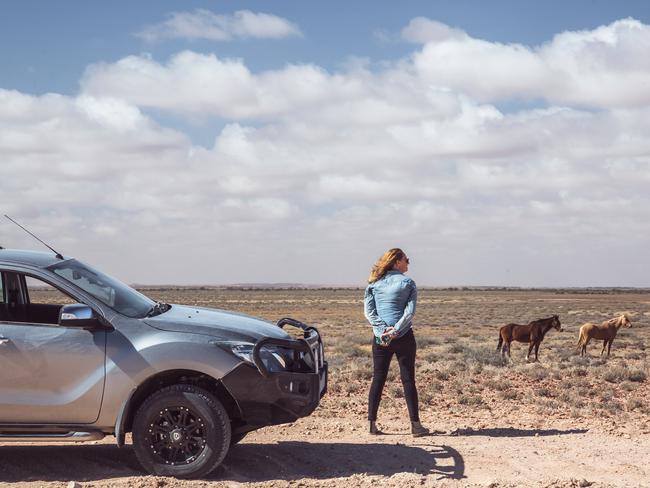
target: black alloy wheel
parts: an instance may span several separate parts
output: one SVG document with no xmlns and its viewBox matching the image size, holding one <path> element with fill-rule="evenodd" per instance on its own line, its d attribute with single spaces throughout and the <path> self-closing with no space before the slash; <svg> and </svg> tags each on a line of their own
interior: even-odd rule
<svg viewBox="0 0 650 488">
<path fill-rule="evenodd" d="M 195 460 L 205 448 L 206 442 L 205 427 L 204 422 L 197 413 L 184 406 L 174 406 L 160 411 L 157 417 L 150 423 L 148 431 L 148 442 L 153 453 L 159 461 L 173 466 L 177 464 L 188 464 Z"/>
<path fill-rule="evenodd" d="M 150 396 L 137 411 L 133 425 L 133 444 L 136 455 L 145 470 L 153 474 L 183 478 L 197 478 L 207 475 L 221 463 L 229 448 L 231 441 L 230 420 L 223 406 L 212 394 L 196 386 L 179 384 L 164 388 Z"/>
</svg>

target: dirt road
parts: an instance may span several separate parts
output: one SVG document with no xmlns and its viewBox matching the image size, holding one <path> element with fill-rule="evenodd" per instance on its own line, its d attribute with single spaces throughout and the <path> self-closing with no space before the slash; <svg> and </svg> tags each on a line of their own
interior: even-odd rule
<svg viewBox="0 0 650 488">
<path fill-rule="evenodd" d="M 223 465 L 206 480 L 184 481 L 148 476 L 141 471 L 130 448 L 119 449 L 112 443 L 113 437 L 92 445 L 36 445 L 26 446 L 6 444 L 0 446 L 0 483 L 17 487 L 66 486 L 72 479 L 84 487 L 108 487 L 213 486 L 217 487 L 256 486 L 269 487 L 398 486 L 402 488 L 414 486 L 569 487 L 577 486 L 620 487 L 650 486 L 650 434 L 632 436 L 565 427 L 536 429 L 505 428 L 464 429 L 419 439 L 406 435 L 404 422 L 390 421 L 383 424 L 387 436 L 366 435 L 362 420 L 312 418 L 302 420 L 291 426 L 269 428 L 251 435 L 231 450 Z"/>
</svg>

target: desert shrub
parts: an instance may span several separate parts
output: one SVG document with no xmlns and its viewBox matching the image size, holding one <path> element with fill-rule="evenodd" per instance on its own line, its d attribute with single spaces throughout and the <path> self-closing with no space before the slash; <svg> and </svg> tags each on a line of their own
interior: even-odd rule
<svg viewBox="0 0 650 488">
<path fill-rule="evenodd" d="M 427 405 L 432 404 L 432 400 L 433 400 L 435 396 L 432 392 L 428 390 L 424 390 L 420 389 L 419 394 L 419 400 L 422 404 L 426 404 Z"/>
<path fill-rule="evenodd" d="M 626 403 L 626 408 L 628 411 L 635 410 L 642 410 L 642 411 L 646 409 L 646 402 L 643 400 L 639 398 L 629 398 Z"/>
<path fill-rule="evenodd" d="M 606 381 L 612 383 L 619 383 L 626 379 L 628 372 L 627 368 L 620 366 L 613 366 L 607 370 L 603 373 L 602 378 Z"/>
<path fill-rule="evenodd" d="M 352 367 L 349 369 L 350 379 L 360 381 L 369 381 L 372 377 L 372 369 L 369 364 L 365 363 L 353 363 Z"/>
<path fill-rule="evenodd" d="M 484 366 L 495 366 L 500 367 L 505 365 L 506 363 L 499 353 L 495 352 L 493 348 L 483 345 L 464 346 L 462 351 L 462 360 L 470 364 L 478 364 Z"/>
<path fill-rule="evenodd" d="M 580 366 L 584 367 L 590 365 L 590 360 L 588 357 L 578 356 L 573 356 L 570 360 L 571 364 L 575 365 L 576 366 Z"/>
<path fill-rule="evenodd" d="M 582 397 L 593 397 L 597 395 L 597 390 L 588 386 L 583 386 L 576 388 L 576 393 Z"/>
<path fill-rule="evenodd" d="M 347 334 L 343 340 L 343 346 L 358 345 L 363 345 L 370 344 L 371 340 L 371 334 Z"/>
<path fill-rule="evenodd" d="M 353 394 L 359 392 L 361 389 L 361 385 L 357 382 L 352 381 L 348 381 L 342 384 L 341 391 L 347 394 Z"/>
<path fill-rule="evenodd" d="M 462 360 L 457 360 L 452 363 L 451 368 L 455 371 L 460 372 L 465 371 L 469 368 L 466 362 Z"/>
<path fill-rule="evenodd" d="M 465 383 L 457 380 L 453 382 L 452 382 L 450 386 L 450 390 L 456 395 L 461 395 L 465 393 L 465 387 L 466 387 Z"/>
<path fill-rule="evenodd" d="M 599 393 L 599 395 L 601 402 L 606 403 L 613 400 L 614 398 L 614 394 L 613 390 L 609 389 L 605 389 Z"/>
<path fill-rule="evenodd" d="M 520 398 L 520 394 L 514 389 L 507 389 L 500 391 L 497 395 L 499 398 L 507 400 L 516 400 Z"/>
<path fill-rule="evenodd" d="M 639 369 L 628 370 L 630 371 L 627 374 L 627 378 L 629 381 L 636 382 L 645 382 L 647 378 L 646 374 L 643 370 Z"/>
<path fill-rule="evenodd" d="M 629 381 L 624 381 L 619 384 L 620 388 L 625 391 L 632 391 L 636 389 L 637 387 L 635 384 Z"/>
<path fill-rule="evenodd" d="M 552 370 L 550 373 L 551 378 L 558 380 L 559 380 L 563 379 L 566 375 L 567 374 L 562 371 L 556 370 Z M 559 366 L 560 370 L 568 366 L 564 365 L 560 364 Z"/>
<path fill-rule="evenodd" d="M 554 400 L 541 400 L 537 406 L 537 413 L 544 415 L 549 415 L 554 413 L 558 410 L 560 406 L 558 402 Z"/>
<path fill-rule="evenodd" d="M 481 405 L 484 403 L 482 397 L 481 397 L 477 395 L 471 395 L 461 394 L 458 399 L 458 403 L 462 405 L 476 406 Z"/>
<path fill-rule="evenodd" d="M 438 370 L 434 372 L 434 377 L 439 380 L 441 381 L 445 381 L 449 380 L 450 375 L 448 371 L 442 370 Z"/>
<path fill-rule="evenodd" d="M 505 391 L 511 388 L 511 384 L 505 381 L 496 379 L 489 379 L 483 383 L 485 387 L 491 390 L 500 391 Z"/>
<path fill-rule="evenodd" d="M 533 379 L 538 381 L 541 380 L 546 379 L 549 375 L 549 374 L 548 370 L 542 367 L 536 367 L 534 368 L 525 370 L 526 375 Z"/>
<path fill-rule="evenodd" d="M 582 411 L 578 408 L 572 408 L 570 411 L 570 417 L 574 419 L 577 419 L 582 418 Z"/>
<path fill-rule="evenodd" d="M 581 408 L 585 405 L 585 401 L 584 401 L 582 396 L 578 394 L 574 391 L 564 391 L 557 397 L 560 401 L 569 405 L 575 408 Z"/>
<path fill-rule="evenodd" d="M 353 358 L 368 357 L 369 353 L 363 346 L 357 345 L 350 345 L 347 349 L 347 356 Z"/>
<path fill-rule="evenodd" d="M 426 385 L 423 389 L 423 391 L 426 391 L 432 394 L 437 394 L 441 393 L 444 389 L 444 384 L 438 381 L 432 381 Z"/>
<path fill-rule="evenodd" d="M 417 344 L 418 348 L 425 348 L 431 346 L 439 345 L 441 343 L 439 339 L 432 337 L 423 336 L 419 335 L 417 338 Z"/>
<path fill-rule="evenodd" d="M 618 401 L 614 399 L 609 399 L 608 401 L 604 401 L 599 404 L 600 408 L 605 411 L 611 414 L 614 414 L 623 410 L 623 405 Z"/>
<path fill-rule="evenodd" d="M 440 352 L 432 349 L 430 349 L 423 352 L 424 353 L 418 352 L 418 357 L 425 361 L 430 363 L 434 363 L 439 361 L 441 360 L 441 356 Z"/>
<path fill-rule="evenodd" d="M 582 377 L 587 376 L 588 372 L 586 368 L 582 367 L 577 367 L 579 368 L 576 368 L 571 371 L 571 375 L 577 377 Z"/>
<path fill-rule="evenodd" d="M 575 353 L 573 350 L 563 347 L 561 348 L 553 348 L 553 351 L 560 362 L 570 362 L 573 357 L 574 357 Z"/>
<path fill-rule="evenodd" d="M 447 348 L 446 352 L 450 354 L 459 354 L 464 352 L 466 347 L 462 344 L 458 343 L 453 344 Z"/>
<path fill-rule="evenodd" d="M 547 397 L 551 398 L 555 396 L 554 392 L 549 388 L 544 386 L 537 389 L 536 392 L 537 395 L 543 397 Z"/>
<path fill-rule="evenodd" d="M 590 383 L 587 378 L 581 376 L 578 377 L 565 378 L 562 383 L 563 388 L 571 389 L 586 388 L 590 388 Z"/>
</svg>

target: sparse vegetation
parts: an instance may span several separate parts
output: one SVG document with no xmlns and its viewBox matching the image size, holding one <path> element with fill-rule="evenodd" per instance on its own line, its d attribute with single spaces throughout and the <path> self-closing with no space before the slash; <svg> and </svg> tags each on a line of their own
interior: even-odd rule
<svg viewBox="0 0 650 488">
<path fill-rule="evenodd" d="M 462 408 L 464 423 L 480 418 L 496 419 L 516 412 L 521 418 L 543 422 L 563 415 L 587 426 L 600 421 L 609 426 L 614 421 L 622 421 L 644 425 L 650 421 L 650 383 L 647 378 L 650 373 L 650 329 L 645 322 L 650 315 L 647 295 L 636 292 L 615 293 L 563 290 L 421 290 L 415 326 L 418 347 L 417 378 L 422 410 L 425 415 L 444 416 L 455 407 Z M 333 412 L 344 412 L 363 419 L 372 374 L 371 329 L 363 317 L 363 289 L 228 289 L 207 287 L 203 289 L 151 289 L 144 292 L 156 300 L 235 310 L 275 321 L 282 317 L 291 316 L 318 327 L 323 334 L 330 371 L 329 392 L 316 415 L 331 416 Z M 538 363 L 526 363 L 527 344 L 512 343 L 512 361 L 504 361 L 496 350 L 498 326 L 514 320 L 521 323 L 559 312 L 565 332 L 551 331 L 541 344 Z M 585 357 L 580 357 L 575 347 L 579 325 L 588 321 L 601 321 L 621 310 L 637 312 L 633 328 L 620 330 L 609 358 L 600 356 L 601 342 L 592 342 Z M 381 411 L 403 414 L 405 408 L 397 361 L 393 360 L 389 373 Z"/>
</svg>

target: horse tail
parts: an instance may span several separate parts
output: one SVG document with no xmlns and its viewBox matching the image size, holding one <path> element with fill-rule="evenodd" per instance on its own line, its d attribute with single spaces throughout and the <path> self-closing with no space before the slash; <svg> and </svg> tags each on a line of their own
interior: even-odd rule
<svg viewBox="0 0 650 488">
<path fill-rule="evenodd" d="M 582 326 L 579 331 L 579 338 L 576 347 L 578 347 L 582 346 L 585 341 L 586 337 L 586 331 L 584 327 L 585 326 Z"/>
<path fill-rule="evenodd" d="M 499 331 L 499 337 L 498 344 L 496 350 L 498 351 L 502 348 L 503 342 L 503 338 L 501 334 L 501 331 Z"/>
</svg>

